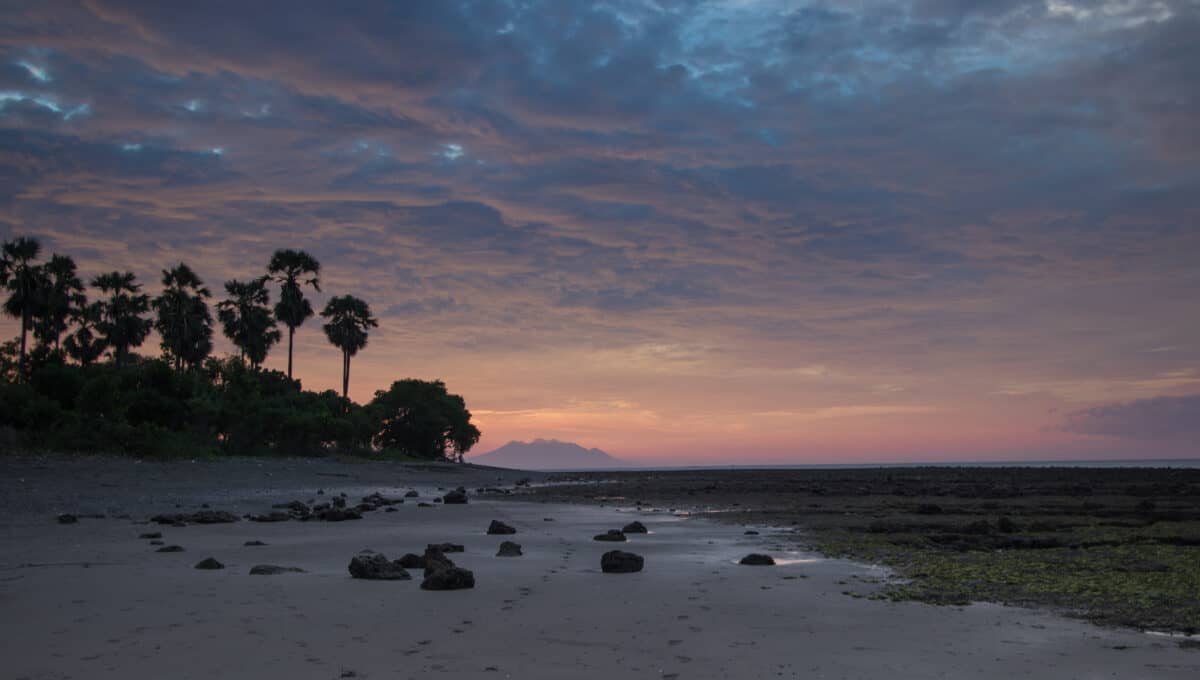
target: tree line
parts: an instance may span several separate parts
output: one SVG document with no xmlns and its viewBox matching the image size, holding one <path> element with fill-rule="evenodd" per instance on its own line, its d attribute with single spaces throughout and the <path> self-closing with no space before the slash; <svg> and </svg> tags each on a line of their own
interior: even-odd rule
<svg viewBox="0 0 1200 680">
<path fill-rule="evenodd" d="M 114 449 L 147 455 L 164 454 L 172 446 L 194 452 L 257 453 L 391 452 L 423 458 L 461 456 L 480 438 L 461 397 L 448 393 L 441 381 L 400 380 L 363 406 L 347 399 L 351 358 L 367 346 L 370 330 L 379 326 L 366 301 L 351 295 L 333 296 L 320 313 L 325 338 L 342 352 L 342 393 L 304 391 L 293 377 L 295 331 L 316 314 L 305 290 L 320 291 L 321 263 L 303 250 L 277 249 L 261 276 L 224 282 L 225 298 L 216 303 L 216 322 L 209 304 L 213 294 L 185 262 L 161 271 L 162 293 L 151 299 L 131 271 L 114 271 L 95 276 L 90 283 L 96 299 L 90 299 L 72 257 L 55 253 L 43 262 L 41 245 L 35 238 L 19 237 L 0 245 L 0 284 L 7 293 L 3 312 L 19 321 L 19 337 L 0 348 L 0 425 L 26 444 L 74 449 Z M 271 349 L 282 340 L 281 326 L 287 329 L 287 374 L 261 368 Z M 215 323 L 237 348 L 237 356 L 223 359 L 212 356 Z M 160 334 L 161 357 L 147 358 L 135 354 L 153 330 Z M 271 306 L 272 283 L 278 286 L 278 302 Z"/>
</svg>

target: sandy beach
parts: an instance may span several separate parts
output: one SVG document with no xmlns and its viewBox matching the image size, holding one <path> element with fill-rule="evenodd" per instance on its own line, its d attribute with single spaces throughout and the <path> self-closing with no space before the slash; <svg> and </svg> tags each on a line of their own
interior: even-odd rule
<svg viewBox="0 0 1200 680">
<path fill-rule="evenodd" d="M 987 605 L 948 607 L 876 601 L 865 598 L 886 574 L 881 568 L 799 552 L 787 531 L 734 525 L 658 511 L 471 498 L 469 505 L 417 505 L 454 486 L 510 486 L 524 474 L 490 469 L 299 461 L 140 464 L 125 460 L 19 459 L 4 462 L 0 564 L 0 652 L 6 677 L 36 679 L 95 678 L 415 678 L 419 677 L 608 678 L 1193 678 L 1200 674 L 1200 653 L 1145 634 L 1097 627 L 1042 611 Z M 146 523 L 152 513 L 197 511 L 202 503 L 238 514 L 264 512 L 275 502 L 347 495 L 352 503 L 369 492 L 398 497 L 410 488 L 421 494 L 389 512 L 368 512 L 360 521 L 199 524 L 177 527 Z M 475 573 L 475 588 L 448 592 L 421 591 L 419 569 L 405 582 L 351 579 L 346 564 L 364 548 L 395 558 L 441 541 L 463 544 L 453 560 Z M 591 537 L 636 519 L 651 531 L 615 546 L 645 556 L 645 570 L 631 574 L 601 574 L 600 556 L 615 545 Z M 768 552 L 781 563 L 773 567 L 740 566 L 736 560 L 750 552 Z M 259 563 L 298 568 L 304 572 L 252 577 L 248 570 Z M 184 552 L 160 553 L 139 534 L 156 531 Z M 521 557 L 495 557 L 497 546 L 507 538 L 523 545 Z M 514 536 L 486 536 L 491 519 L 515 526 Z M 54 520 L 59 512 L 106 515 L 63 525 Z M 196 570 L 193 565 L 210 556 L 225 564 L 222 570 Z"/>
</svg>

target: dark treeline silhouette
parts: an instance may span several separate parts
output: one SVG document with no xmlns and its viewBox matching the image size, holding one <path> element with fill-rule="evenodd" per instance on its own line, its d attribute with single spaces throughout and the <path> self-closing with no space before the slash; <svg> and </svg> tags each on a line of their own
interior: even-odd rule
<svg viewBox="0 0 1200 680">
<path fill-rule="evenodd" d="M 0 253 L 0 284 L 7 293 L 3 312 L 20 321 L 19 337 L 0 346 L 0 444 L 61 450 L 120 452 L 146 456 L 229 454 L 319 455 L 328 453 L 395 454 L 425 459 L 461 458 L 481 437 L 461 397 L 449 393 L 441 381 L 400 380 L 363 406 L 347 399 L 351 358 L 366 346 L 370 330 L 379 326 L 365 301 L 350 295 L 332 297 L 322 312 L 324 334 L 342 355 L 342 391 L 306 392 L 292 376 L 292 349 L 296 329 L 315 314 L 302 289 L 306 285 L 319 291 L 320 262 L 302 250 L 276 250 L 263 276 L 224 282 L 227 297 L 215 305 L 222 332 L 238 349 L 237 357 L 212 357 L 214 318 L 209 306 L 212 293 L 185 262 L 162 271 L 162 293 L 153 299 L 143 291 L 133 272 L 108 272 L 90 281 L 98 297 L 90 301 L 71 257 L 57 254 L 40 263 L 41 247 L 36 239 L 24 237 L 3 243 Z M 288 374 L 261 368 L 272 347 L 282 339 L 279 323 L 288 328 Z M 154 329 L 160 335 L 161 358 L 150 358 L 135 353 Z M 280 285 L 280 300 L 272 309 L 269 282 Z"/>
</svg>

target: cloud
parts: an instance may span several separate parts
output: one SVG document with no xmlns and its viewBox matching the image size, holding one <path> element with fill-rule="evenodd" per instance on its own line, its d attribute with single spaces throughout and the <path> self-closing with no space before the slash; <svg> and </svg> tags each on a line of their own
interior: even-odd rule
<svg viewBox="0 0 1200 680">
<path fill-rule="evenodd" d="M 1180 396 L 1165 396 L 1095 407 L 1068 414 L 1064 425 L 1066 431 L 1083 434 L 1152 441 L 1159 440 L 1188 439 L 1193 442 L 1200 438 L 1200 394 Z"/>
</svg>

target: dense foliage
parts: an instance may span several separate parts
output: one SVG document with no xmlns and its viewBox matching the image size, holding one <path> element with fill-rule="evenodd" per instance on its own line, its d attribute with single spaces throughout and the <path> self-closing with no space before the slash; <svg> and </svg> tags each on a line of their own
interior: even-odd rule
<svg viewBox="0 0 1200 680">
<path fill-rule="evenodd" d="M 287 374 L 260 368 L 271 348 L 282 338 L 277 321 L 289 330 L 289 373 L 291 341 L 297 327 L 314 314 L 299 288 L 305 284 L 318 291 L 319 262 L 303 251 L 276 251 L 265 275 L 223 284 L 229 297 L 216 305 L 221 329 L 240 351 L 238 357 L 212 358 L 214 319 L 208 303 L 212 293 L 184 262 L 162 272 L 162 291 L 156 298 L 144 293 L 133 272 L 110 272 L 92 279 L 100 299 L 90 302 L 71 257 L 55 254 L 45 263 L 37 262 L 42 250 L 36 239 L 21 238 L 0 245 L 0 283 L 8 292 L 3 311 L 20 321 L 20 336 L 0 346 L 0 446 L 126 453 L 141 456 L 206 455 L 319 455 L 337 453 L 404 456 L 425 459 L 460 458 L 480 437 L 461 396 L 449 394 L 441 381 L 401 380 L 363 406 L 346 398 L 351 357 L 366 346 L 370 329 L 379 326 L 365 301 L 349 295 L 333 297 L 322 313 L 326 337 L 343 355 L 342 393 L 306 391 Z M 163 358 L 146 358 L 135 353 L 154 329 L 159 335 Z M 281 286 L 281 302 L 271 309 L 269 282 Z"/>
</svg>

